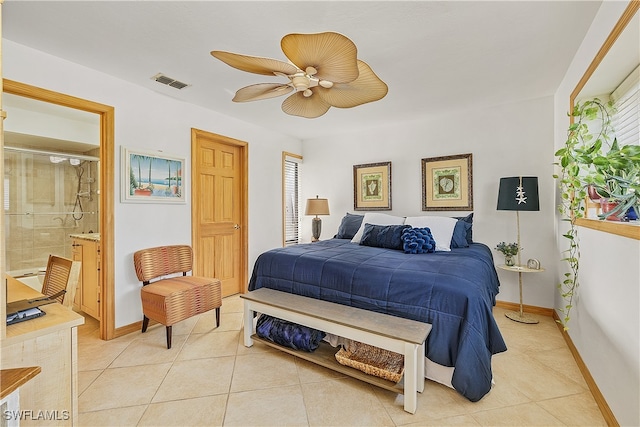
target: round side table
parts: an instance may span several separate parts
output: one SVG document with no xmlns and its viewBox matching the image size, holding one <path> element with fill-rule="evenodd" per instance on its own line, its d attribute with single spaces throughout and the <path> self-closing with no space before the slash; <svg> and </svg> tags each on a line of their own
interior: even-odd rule
<svg viewBox="0 0 640 427">
<path fill-rule="evenodd" d="M 523 296 L 522 275 L 524 273 L 537 273 L 545 271 L 544 268 L 533 269 L 520 265 L 509 266 L 502 264 L 497 267 L 504 270 L 518 273 L 519 283 L 520 307 L 520 311 L 509 311 L 505 312 L 505 316 L 510 319 L 521 323 L 532 324 L 536 324 L 540 321 L 535 317 L 523 312 L 523 301 L 522 294 Z"/>
</svg>

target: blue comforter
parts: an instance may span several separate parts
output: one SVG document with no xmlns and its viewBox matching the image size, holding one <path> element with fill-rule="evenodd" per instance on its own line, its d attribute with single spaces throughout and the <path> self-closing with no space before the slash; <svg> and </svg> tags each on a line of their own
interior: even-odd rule
<svg viewBox="0 0 640 427">
<path fill-rule="evenodd" d="M 472 401 L 478 401 L 492 388 L 491 355 L 507 350 L 492 313 L 492 307 L 499 289 L 499 282 L 490 249 L 485 244 L 473 243 L 467 248 L 456 248 L 451 251 L 422 254 L 405 254 L 401 251 L 357 245 L 345 239 L 332 239 L 313 243 L 269 250 L 258 257 L 249 285 L 249 291 L 265 287 L 428 323 L 433 326 L 427 340 L 426 354 L 429 359 L 438 364 L 455 368 L 452 379 L 453 388 Z"/>
</svg>

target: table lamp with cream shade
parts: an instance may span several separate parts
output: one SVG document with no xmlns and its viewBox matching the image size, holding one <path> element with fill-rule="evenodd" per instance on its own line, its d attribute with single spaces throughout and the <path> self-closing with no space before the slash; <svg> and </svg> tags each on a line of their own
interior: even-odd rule
<svg viewBox="0 0 640 427">
<path fill-rule="evenodd" d="M 520 211 L 539 211 L 538 177 L 507 177 L 500 179 L 499 191 L 497 205 L 497 210 L 505 210 L 516 211 L 517 229 L 517 244 L 518 248 L 516 265 L 507 269 L 519 272 L 519 282 L 520 308 L 519 312 L 515 311 L 506 312 L 505 315 L 512 320 L 523 323 L 538 323 L 537 319 L 523 312 L 522 287 L 522 273 L 531 271 L 522 265 L 521 258 L 522 247 L 520 237 Z"/>
<path fill-rule="evenodd" d="M 312 242 L 318 242 L 321 232 L 321 220 L 318 215 L 330 215 L 329 208 L 328 199 L 324 198 L 319 198 L 317 195 L 315 199 L 307 199 L 305 215 L 315 215 L 312 221 Z"/>
</svg>

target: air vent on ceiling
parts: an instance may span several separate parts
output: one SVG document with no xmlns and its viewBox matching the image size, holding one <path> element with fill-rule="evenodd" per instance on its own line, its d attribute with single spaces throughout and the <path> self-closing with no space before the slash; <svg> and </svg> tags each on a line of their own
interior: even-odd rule
<svg viewBox="0 0 640 427">
<path fill-rule="evenodd" d="M 191 85 L 174 79 L 165 75 L 161 73 L 158 73 L 152 77 L 152 79 L 162 84 L 178 89 L 182 89 Z"/>
</svg>

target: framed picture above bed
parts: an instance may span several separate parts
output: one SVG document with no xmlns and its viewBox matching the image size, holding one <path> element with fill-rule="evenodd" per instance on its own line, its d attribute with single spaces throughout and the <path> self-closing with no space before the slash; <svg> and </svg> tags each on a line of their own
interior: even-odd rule
<svg viewBox="0 0 640 427">
<path fill-rule="evenodd" d="M 422 211 L 468 211 L 473 210 L 472 169 L 472 154 L 465 154 L 422 159 Z"/>
<path fill-rule="evenodd" d="M 354 182 L 354 210 L 359 211 L 392 210 L 391 197 L 391 162 L 386 162 L 356 165 L 353 166 Z"/>
</svg>

